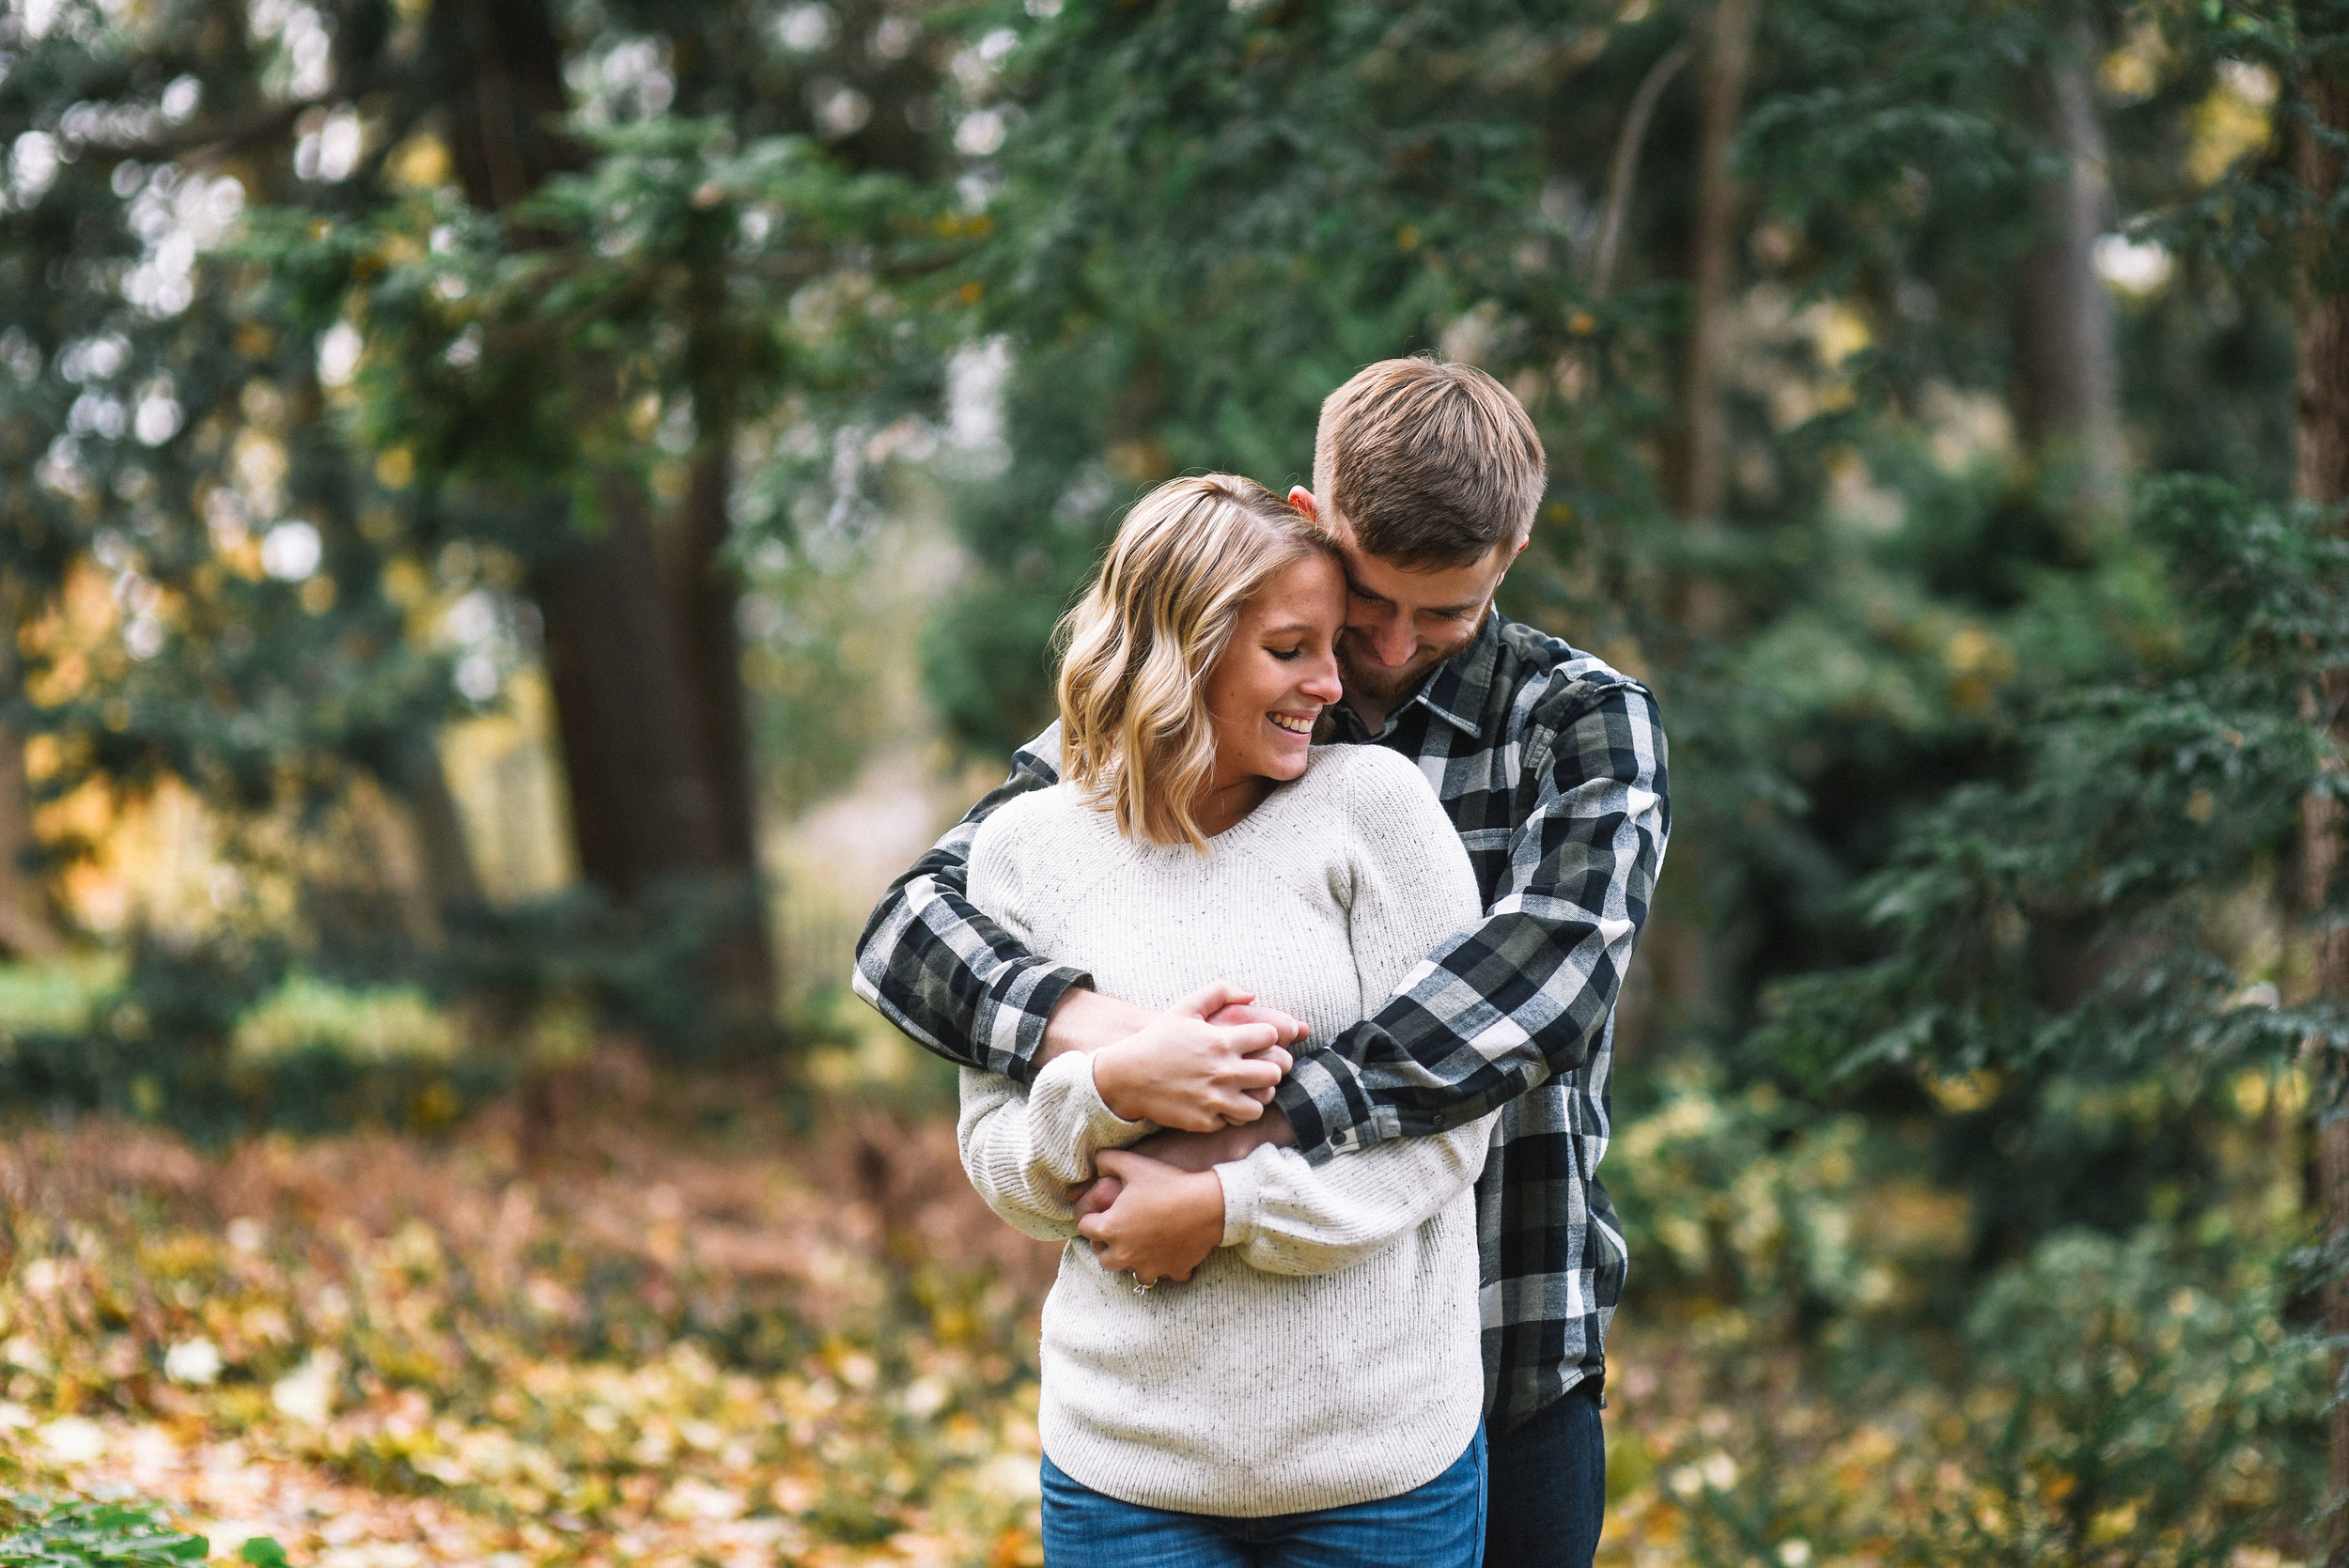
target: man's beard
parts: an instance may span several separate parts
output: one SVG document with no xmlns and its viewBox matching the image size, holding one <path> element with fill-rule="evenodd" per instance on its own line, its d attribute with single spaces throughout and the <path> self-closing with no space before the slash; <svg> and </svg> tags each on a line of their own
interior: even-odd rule
<svg viewBox="0 0 2349 1568">
<path fill-rule="evenodd" d="M 1437 665 L 1463 652 L 1474 640 L 1477 629 L 1473 627 L 1454 643 L 1436 650 L 1423 646 L 1401 671 L 1391 670 L 1354 657 L 1354 635 L 1350 629 L 1341 635 L 1335 647 L 1343 684 L 1348 693 L 1359 693 L 1382 706 L 1392 706 L 1414 691 Z"/>
</svg>

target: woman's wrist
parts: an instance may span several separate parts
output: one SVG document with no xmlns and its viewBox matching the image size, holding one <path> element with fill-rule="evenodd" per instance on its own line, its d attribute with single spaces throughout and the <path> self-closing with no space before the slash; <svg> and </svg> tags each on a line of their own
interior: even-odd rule
<svg viewBox="0 0 2349 1568">
<path fill-rule="evenodd" d="M 1146 1119 L 1140 1096 L 1147 1091 L 1149 1080 L 1142 1054 L 1132 1044 L 1134 1036 L 1088 1053 L 1095 1093 L 1112 1114 L 1127 1122 L 1139 1122 Z"/>
</svg>

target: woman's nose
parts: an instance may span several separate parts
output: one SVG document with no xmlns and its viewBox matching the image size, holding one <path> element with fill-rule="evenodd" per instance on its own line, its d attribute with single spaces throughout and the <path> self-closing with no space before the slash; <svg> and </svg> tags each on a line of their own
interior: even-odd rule
<svg viewBox="0 0 2349 1568">
<path fill-rule="evenodd" d="M 1342 682 L 1334 658 L 1325 656 L 1299 684 L 1299 691 L 1303 694 L 1324 704 L 1334 704 L 1343 694 Z"/>
</svg>

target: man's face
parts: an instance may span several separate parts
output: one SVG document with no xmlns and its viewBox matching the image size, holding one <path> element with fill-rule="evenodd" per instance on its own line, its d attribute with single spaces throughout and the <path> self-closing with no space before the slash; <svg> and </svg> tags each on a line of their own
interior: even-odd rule
<svg viewBox="0 0 2349 1568">
<path fill-rule="evenodd" d="M 1524 545 L 1503 542 L 1483 559 L 1459 567 L 1410 570 L 1359 549 L 1344 518 L 1299 487 L 1289 494 L 1293 505 L 1323 517 L 1336 535 L 1346 563 L 1348 593 L 1346 625 L 1335 650 L 1346 690 L 1383 707 L 1405 696 L 1434 666 L 1462 651 L 1474 637 L 1507 570 Z"/>
</svg>

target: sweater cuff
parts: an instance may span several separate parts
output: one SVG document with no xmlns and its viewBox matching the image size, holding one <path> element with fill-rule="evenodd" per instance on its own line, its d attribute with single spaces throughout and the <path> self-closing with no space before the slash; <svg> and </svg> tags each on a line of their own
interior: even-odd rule
<svg viewBox="0 0 2349 1568">
<path fill-rule="evenodd" d="M 1030 1090 L 1031 1113 L 1038 1125 L 1050 1128 L 1055 1141 L 1064 1140 L 1078 1180 L 1090 1179 L 1093 1156 L 1101 1149 L 1128 1146 L 1158 1129 L 1147 1120 L 1125 1120 L 1109 1108 L 1100 1094 L 1093 1074 L 1093 1058 L 1090 1052 L 1070 1051 L 1055 1058 L 1039 1073 Z"/>
<path fill-rule="evenodd" d="M 1048 1073 L 1062 1061 L 1073 1060 L 1081 1063 L 1081 1072 L 1071 1081 L 1072 1109 L 1081 1110 L 1096 1147 L 1122 1147 L 1157 1130 L 1157 1125 L 1145 1119 L 1128 1120 L 1114 1113 L 1100 1094 L 1094 1073 L 1095 1053 L 1070 1051 L 1046 1067 Z"/>
<path fill-rule="evenodd" d="M 1277 1158 L 1278 1151 L 1265 1146 L 1252 1152 L 1246 1159 L 1218 1164 L 1212 1168 L 1223 1190 L 1224 1228 L 1220 1247 L 1240 1247 L 1252 1240 L 1258 1221 L 1266 1172 L 1258 1165 L 1258 1155 L 1268 1155 Z"/>
</svg>

